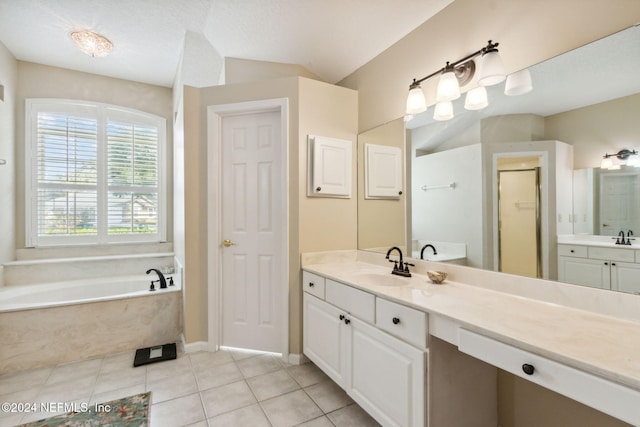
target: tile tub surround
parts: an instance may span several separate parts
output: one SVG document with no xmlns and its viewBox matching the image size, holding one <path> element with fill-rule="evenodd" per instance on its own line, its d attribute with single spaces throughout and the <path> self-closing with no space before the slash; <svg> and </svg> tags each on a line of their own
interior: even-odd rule
<svg viewBox="0 0 640 427">
<path fill-rule="evenodd" d="M 6 312 L 0 313 L 0 375 L 28 369 L 91 358 L 106 354 L 178 341 L 182 332 L 182 291 L 163 293 L 157 292 L 152 295 L 99 302 L 94 302 L 47 308 Z"/>
<path fill-rule="evenodd" d="M 396 287 L 359 285 L 355 272 L 363 268 L 369 271 L 377 267 L 382 274 L 390 270 L 384 255 L 354 251 L 340 251 L 333 254 L 304 254 L 302 267 L 308 271 L 346 283 L 391 300 L 450 319 L 470 330 L 624 385 L 640 391 L 640 320 L 630 320 L 624 316 L 615 317 L 569 305 L 563 305 L 568 295 L 578 299 L 580 294 L 593 295 L 592 289 L 577 286 L 545 282 L 556 291 L 539 299 L 519 290 L 526 291 L 527 283 L 542 284 L 546 281 L 528 282 L 519 277 L 440 263 L 416 262 L 415 273 L 408 286 Z M 445 271 L 450 275 L 443 285 L 434 285 L 421 273 L 429 269 Z M 607 312 L 621 297 L 615 293 L 599 290 L 600 308 Z M 640 312 L 640 297 L 628 294 L 624 299 L 634 301 L 625 308 L 635 308 L 636 313 Z M 319 260 L 333 260 L 324 264 L 311 264 Z M 555 294 L 563 295 L 558 301 L 552 301 Z M 460 278 L 473 278 L 468 283 Z M 578 306 L 583 302 L 574 301 Z"/>
<path fill-rule="evenodd" d="M 296 425 L 321 427 L 378 426 L 372 419 L 313 364 L 294 365 L 286 364 L 273 355 L 224 349 L 214 353 L 202 352 L 179 354 L 177 360 L 158 363 L 136 368 L 132 368 L 133 352 L 126 352 L 73 363 L 35 369 L 14 374 L 0 376 L 0 400 L 4 402 L 39 402 L 43 401 L 62 402 L 86 402 L 90 405 L 146 391 L 152 391 L 151 427 L 204 426 L 252 426 L 279 427 Z M 47 413 L 23 414 L 0 412 L 0 427 L 11 426 L 55 414 Z"/>
</svg>

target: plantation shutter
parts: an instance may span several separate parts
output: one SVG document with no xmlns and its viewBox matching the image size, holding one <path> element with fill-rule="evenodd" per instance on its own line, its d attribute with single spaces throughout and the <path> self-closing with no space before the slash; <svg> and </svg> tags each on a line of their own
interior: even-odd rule
<svg viewBox="0 0 640 427">
<path fill-rule="evenodd" d="M 97 161 L 98 131 L 96 118 L 72 114 L 42 112 L 37 114 L 36 132 L 37 143 L 36 202 L 37 206 L 36 227 L 38 236 L 95 235 L 97 218 Z"/>
</svg>

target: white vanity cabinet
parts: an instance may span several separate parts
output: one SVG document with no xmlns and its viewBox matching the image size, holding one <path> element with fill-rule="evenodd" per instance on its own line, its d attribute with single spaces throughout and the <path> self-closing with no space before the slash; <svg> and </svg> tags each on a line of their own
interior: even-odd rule
<svg viewBox="0 0 640 427">
<path fill-rule="evenodd" d="M 562 282 L 577 284 L 632 293 L 640 293 L 640 263 L 636 263 L 635 250 L 630 248 L 613 248 L 597 246 L 571 245 L 559 244 L 558 249 L 558 279 Z"/>
<path fill-rule="evenodd" d="M 319 286 L 318 276 L 303 272 L 303 353 L 351 396 L 359 405 L 384 426 L 425 426 L 426 349 L 411 344 L 393 336 L 376 326 L 375 317 L 376 297 L 371 294 L 329 279 L 324 279 L 325 297 L 308 291 Z M 407 323 L 410 330 L 422 330 L 425 334 L 421 341 L 426 344 L 426 325 L 411 326 L 412 320 L 405 316 L 395 324 Z M 393 319 L 400 319 L 399 314 L 391 316 L 390 323 L 394 325 Z M 422 313 L 422 323 L 426 322 L 426 314 Z M 413 341 L 420 339 L 409 333 Z M 307 283 L 313 283 L 312 288 Z"/>
</svg>

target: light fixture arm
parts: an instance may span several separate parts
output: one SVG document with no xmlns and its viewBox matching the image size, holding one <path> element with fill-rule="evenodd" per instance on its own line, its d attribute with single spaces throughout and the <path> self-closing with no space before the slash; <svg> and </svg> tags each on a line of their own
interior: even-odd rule
<svg viewBox="0 0 640 427">
<path fill-rule="evenodd" d="M 487 45 L 481 49 L 471 54 L 452 63 L 448 62 L 447 61 L 446 66 L 418 80 L 414 78 L 412 83 L 410 85 L 410 90 L 420 86 L 420 83 L 424 82 L 430 78 L 443 73 L 446 69 L 455 69 L 459 65 L 475 57 L 488 52 L 497 50 L 499 43 L 493 43 L 492 40 L 489 40 Z"/>
<path fill-rule="evenodd" d="M 616 157 L 621 160 L 627 160 L 631 155 L 635 155 L 639 153 L 635 150 L 633 150 L 623 149 L 618 152 L 614 154 L 606 154 L 602 157 L 605 158 Z"/>
</svg>

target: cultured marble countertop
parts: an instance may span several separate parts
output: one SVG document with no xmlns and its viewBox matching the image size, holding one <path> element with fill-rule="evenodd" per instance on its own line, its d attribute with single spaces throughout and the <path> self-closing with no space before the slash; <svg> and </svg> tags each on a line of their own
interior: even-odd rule
<svg viewBox="0 0 640 427">
<path fill-rule="evenodd" d="M 615 244 L 617 236 L 596 236 L 588 235 L 590 236 L 576 235 L 562 235 L 558 237 L 558 244 L 570 245 L 591 246 L 605 247 L 621 249 L 640 249 L 640 237 L 631 236 L 631 240 L 632 244 L 630 245 Z M 624 239 L 627 239 L 626 235 Z"/>
<path fill-rule="evenodd" d="M 640 322 L 632 321 L 556 304 L 447 280 L 441 285 L 432 284 L 426 275 L 415 274 L 410 278 L 404 278 L 390 274 L 390 268 L 378 265 L 355 261 L 305 265 L 303 269 L 355 287 L 393 301 L 436 315 L 444 316 L 465 328 L 519 348 L 633 388 L 640 390 Z M 376 285 L 370 278 L 372 273 L 389 274 L 390 286 Z"/>
</svg>

